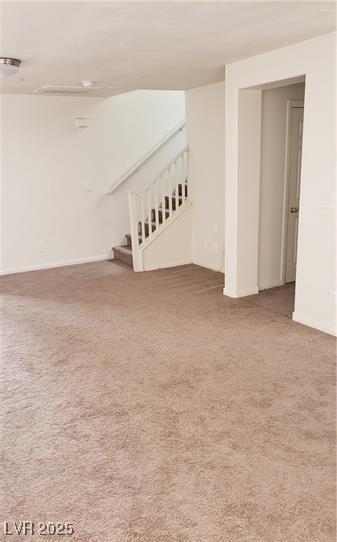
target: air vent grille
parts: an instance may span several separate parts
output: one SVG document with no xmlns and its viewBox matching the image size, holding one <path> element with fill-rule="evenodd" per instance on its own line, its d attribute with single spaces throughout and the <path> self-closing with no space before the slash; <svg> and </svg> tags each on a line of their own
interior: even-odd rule
<svg viewBox="0 0 337 542">
<path fill-rule="evenodd" d="M 60 95 L 65 94 L 69 95 L 70 94 L 83 94 L 87 93 L 90 89 L 80 86 L 71 86 L 53 85 L 55 86 L 50 85 L 46 85 L 39 88 L 34 91 L 35 94 L 55 94 Z"/>
</svg>

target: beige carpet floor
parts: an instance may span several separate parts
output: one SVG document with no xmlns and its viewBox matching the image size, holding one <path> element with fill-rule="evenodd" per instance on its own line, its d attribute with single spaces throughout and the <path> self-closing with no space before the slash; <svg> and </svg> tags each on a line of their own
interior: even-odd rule
<svg viewBox="0 0 337 542">
<path fill-rule="evenodd" d="M 278 288 L 239 301 L 222 296 L 223 275 L 193 265 L 139 274 L 113 263 L 104 262 L 0 278 L 2 302 L 2 359 L 1 430 L 2 487 L 1 520 L 72 522 L 76 533 L 71 537 L 5 536 L 12 541 L 69 539 L 87 542 L 335 542 L 335 343 L 332 337 L 292 322 L 293 286 Z"/>
</svg>

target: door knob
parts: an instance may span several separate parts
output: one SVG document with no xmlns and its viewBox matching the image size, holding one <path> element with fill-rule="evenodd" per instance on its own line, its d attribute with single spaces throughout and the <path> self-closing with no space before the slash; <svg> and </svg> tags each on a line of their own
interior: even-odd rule
<svg viewBox="0 0 337 542">
<path fill-rule="evenodd" d="M 298 213 L 298 208 L 296 207 L 292 207 L 294 206 L 290 207 L 290 212 L 291 214 L 295 214 Z"/>
</svg>

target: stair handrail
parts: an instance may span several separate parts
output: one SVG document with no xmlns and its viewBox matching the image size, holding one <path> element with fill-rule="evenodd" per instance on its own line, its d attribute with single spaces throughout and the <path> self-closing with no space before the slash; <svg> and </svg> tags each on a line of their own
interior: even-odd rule
<svg viewBox="0 0 337 542">
<path fill-rule="evenodd" d="M 163 138 L 147 153 L 139 160 L 137 161 L 135 165 L 131 168 L 113 184 L 108 187 L 104 190 L 104 194 L 108 195 L 112 193 L 122 184 L 138 171 L 151 157 L 155 154 L 172 138 L 180 131 L 185 127 L 186 122 L 184 119 Z"/>
<path fill-rule="evenodd" d="M 187 145 L 177 153 L 173 159 L 161 170 L 159 174 L 157 174 L 155 178 L 151 181 L 137 193 L 135 195 L 137 199 L 143 195 L 152 185 L 156 183 L 160 177 L 162 177 L 164 173 L 170 169 L 171 165 L 175 163 L 180 157 L 184 155 L 186 151 L 189 151 L 189 146 Z"/>
</svg>

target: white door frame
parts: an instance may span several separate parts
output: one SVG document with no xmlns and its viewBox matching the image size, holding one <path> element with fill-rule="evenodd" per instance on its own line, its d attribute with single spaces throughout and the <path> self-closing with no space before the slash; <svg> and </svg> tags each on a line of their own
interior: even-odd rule
<svg viewBox="0 0 337 542">
<path fill-rule="evenodd" d="M 290 158 L 291 130 L 290 132 L 291 124 L 292 108 L 304 108 L 304 100 L 288 100 L 287 103 L 286 131 L 285 154 L 284 177 L 283 213 L 282 226 L 281 255 L 281 266 L 280 275 L 282 284 L 285 284 L 286 278 L 286 263 L 287 241 L 287 233 L 289 213 L 288 212 L 289 189 L 290 181 Z M 300 191 L 301 193 L 301 186 Z"/>
</svg>

